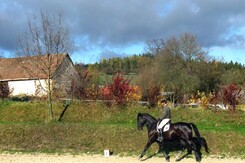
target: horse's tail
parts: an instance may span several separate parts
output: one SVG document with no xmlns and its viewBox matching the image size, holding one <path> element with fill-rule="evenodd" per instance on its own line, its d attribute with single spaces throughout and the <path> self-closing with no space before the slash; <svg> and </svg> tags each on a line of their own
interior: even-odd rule
<svg viewBox="0 0 245 163">
<path fill-rule="evenodd" d="M 193 129 L 198 142 L 201 144 L 202 144 L 201 137 L 199 132 L 198 129 L 195 124 L 191 123 L 190 124 Z"/>
<path fill-rule="evenodd" d="M 210 149 L 209 149 L 206 141 L 205 138 L 201 137 L 201 145 L 205 148 L 205 152 L 208 153 L 210 153 Z"/>
</svg>

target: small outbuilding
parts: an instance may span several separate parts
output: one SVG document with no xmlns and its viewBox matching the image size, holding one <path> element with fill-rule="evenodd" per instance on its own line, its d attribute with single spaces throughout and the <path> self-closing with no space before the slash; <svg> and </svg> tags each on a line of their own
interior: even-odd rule
<svg viewBox="0 0 245 163">
<path fill-rule="evenodd" d="M 68 54 L 48 54 L 46 55 L 42 55 L 14 58 L 0 58 L 0 82 L 8 83 L 8 86 L 12 96 L 23 94 L 30 96 L 43 96 L 47 95 L 47 86 L 48 79 L 51 83 L 52 89 L 54 93 L 60 97 L 67 97 L 71 88 L 72 81 L 78 79 L 78 74 L 70 57 Z"/>
</svg>

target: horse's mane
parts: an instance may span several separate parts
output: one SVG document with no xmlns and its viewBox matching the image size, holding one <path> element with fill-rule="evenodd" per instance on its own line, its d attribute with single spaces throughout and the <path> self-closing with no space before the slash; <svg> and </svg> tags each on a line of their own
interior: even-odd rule
<svg viewBox="0 0 245 163">
<path fill-rule="evenodd" d="M 150 121 L 156 121 L 158 120 L 149 114 L 147 113 L 139 113 L 138 116 L 143 116 Z"/>
</svg>

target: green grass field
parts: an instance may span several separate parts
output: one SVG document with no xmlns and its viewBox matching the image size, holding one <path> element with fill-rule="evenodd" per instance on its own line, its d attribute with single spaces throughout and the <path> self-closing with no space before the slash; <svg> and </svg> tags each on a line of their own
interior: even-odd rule
<svg viewBox="0 0 245 163">
<path fill-rule="evenodd" d="M 110 149 L 115 155 L 139 155 L 143 149 L 147 139 L 147 131 L 145 127 L 143 131 L 137 131 L 136 117 L 138 112 L 145 112 L 150 114 L 157 118 L 161 115 L 161 109 L 155 108 L 149 108 L 135 104 L 130 104 L 129 106 L 119 108 L 115 106 L 109 108 L 101 103 L 73 102 L 68 109 L 61 122 L 53 122 L 49 123 L 45 122 L 47 110 L 46 102 L 15 102 L 14 101 L 0 101 L 0 150 L 10 152 L 33 152 L 56 153 L 71 153 L 75 154 L 86 153 L 101 153 L 105 149 Z M 244 144 L 245 132 L 245 111 L 238 111 L 232 114 L 225 111 L 221 111 L 203 110 L 195 108 L 172 108 L 172 122 L 184 121 L 185 122 L 191 122 L 196 124 L 202 136 L 206 139 L 211 151 L 211 155 L 224 156 L 232 156 L 245 158 L 245 148 Z M 56 102 L 54 105 L 54 113 L 57 120 L 63 108 L 62 103 Z M 158 147 L 155 143 L 149 150 L 147 154 L 151 154 L 157 151 Z"/>
</svg>

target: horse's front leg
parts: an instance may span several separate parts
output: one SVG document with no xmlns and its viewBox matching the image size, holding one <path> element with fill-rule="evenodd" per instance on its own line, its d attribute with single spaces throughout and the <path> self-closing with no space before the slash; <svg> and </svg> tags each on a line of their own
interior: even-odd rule
<svg viewBox="0 0 245 163">
<path fill-rule="evenodd" d="M 152 145 L 153 141 L 152 140 L 148 140 L 147 144 L 145 145 L 144 149 L 141 154 L 139 158 L 140 159 L 144 156 L 149 147 Z"/>
</svg>

